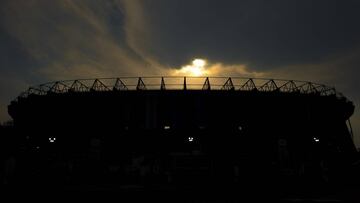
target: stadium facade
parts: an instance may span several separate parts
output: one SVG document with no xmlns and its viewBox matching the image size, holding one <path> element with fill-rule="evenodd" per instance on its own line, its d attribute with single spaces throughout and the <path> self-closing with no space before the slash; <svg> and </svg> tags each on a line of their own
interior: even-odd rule
<svg viewBox="0 0 360 203">
<path fill-rule="evenodd" d="M 331 87 L 303 81 L 241 78 L 206 77 L 124 77 L 120 78 L 84 79 L 52 82 L 30 88 L 9 104 L 8 111 L 14 121 L 17 136 L 22 144 L 19 151 L 22 157 L 23 171 L 17 173 L 28 173 L 33 175 L 22 175 L 20 182 L 36 182 L 45 184 L 68 185 L 76 184 L 117 185 L 165 185 L 186 186 L 233 185 L 250 187 L 252 185 L 267 187 L 275 182 L 287 189 L 291 185 L 295 187 L 305 187 L 326 183 L 336 184 L 347 179 L 351 165 L 359 159 L 352 138 L 352 132 L 348 126 L 350 118 L 354 111 L 354 104 Z"/>
</svg>

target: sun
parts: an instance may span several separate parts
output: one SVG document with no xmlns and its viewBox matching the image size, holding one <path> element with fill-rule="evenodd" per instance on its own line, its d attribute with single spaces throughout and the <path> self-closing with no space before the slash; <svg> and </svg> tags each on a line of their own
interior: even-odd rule
<svg viewBox="0 0 360 203">
<path fill-rule="evenodd" d="M 176 70 L 175 73 L 175 75 L 184 75 L 197 77 L 206 75 L 207 74 L 207 70 L 206 72 L 205 68 L 207 64 L 206 60 L 196 58 L 198 59 L 194 59 L 190 65 L 183 66 L 180 70 Z"/>
<path fill-rule="evenodd" d="M 202 59 L 194 59 L 192 62 L 193 65 L 197 67 L 204 67 L 206 65 L 206 61 Z"/>
</svg>

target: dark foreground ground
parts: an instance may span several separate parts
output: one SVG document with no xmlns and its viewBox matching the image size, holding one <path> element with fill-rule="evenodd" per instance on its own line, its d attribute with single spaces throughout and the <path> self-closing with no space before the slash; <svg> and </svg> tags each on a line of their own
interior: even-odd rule
<svg viewBox="0 0 360 203">
<path fill-rule="evenodd" d="M 355 185 L 330 186 L 328 185 L 313 185 L 306 188 L 302 186 L 279 186 L 275 181 L 272 185 L 250 185 L 246 186 L 232 185 L 220 185 L 216 186 L 196 185 L 179 186 L 169 185 L 150 185 L 146 186 L 142 185 L 84 185 L 79 184 L 63 186 L 45 185 L 40 186 L 35 183 L 32 185 L 17 185 L 7 186 L 3 188 L 3 198 L 10 198 L 14 200 L 26 198 L 27 200 L 42 201 L 78 201 L 85 202 L 89 201 L 110 202 L 176 202 L 207 203 L 230 202 L 327 202 L 360 202 L 359 184 Z"/>
</svg>

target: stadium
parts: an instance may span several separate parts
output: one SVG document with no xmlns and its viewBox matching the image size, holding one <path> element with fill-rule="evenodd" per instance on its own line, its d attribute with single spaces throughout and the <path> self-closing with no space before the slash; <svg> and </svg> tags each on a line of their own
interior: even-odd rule
<svg viewBox="0 0 360 203">
<path fill-rule="evenodd" d="M 99 187 L 130 186 L 140 187 L 195 188 L 216 187 L 269 189 L 275 187 L 275 181 L 282 190 L 304 190 L 321 185 L 338 185 L 351 179 L 351 165 L 359 159 L 352 138 L 352 132 L 349 120 L 354 111 L 354 104 L 332 87 L 315 83 L 302 81 L 253 78 L 226 77 L 123 77 L 119 78 L 83 79 L 51 82 L 31 87 L 8 105 L 8 111 L 14 122 L 14 127 L 19 143 L 19 162 L 23 165 L 15 172 L 19 174 L 13 181 L 25 185 L 31 185 L 35 182 L 40 185 L 73 186 L 95 185 Z"/>
</svg>

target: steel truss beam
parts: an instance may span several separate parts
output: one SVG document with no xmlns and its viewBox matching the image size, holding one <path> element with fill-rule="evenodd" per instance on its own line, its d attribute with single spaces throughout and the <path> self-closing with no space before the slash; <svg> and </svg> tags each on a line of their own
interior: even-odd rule
<svg viewBox="0 0 360 203">
<path fill-rule="evenodd" d="M 247 91 L 257 91 L 257 88 L 252 78 L 249 78 L 251 79 L 247 79 L 249 80 L 243 84 L 240 88 L 240 90 Z"/>
<path fill-rule="evenodd" d="M 299 86 L 300 91 L 301 93 L 310 94 L 317 94 L 318 92 L 316 88 L 313 83 L 309 82 L 307 82 Z"/>
<path fill-rule="evenodd" d="M 296 93 L 294 92 L 298 93 L 299 91 L 298 87 L 297 86 L 294 81 L 291 80 L 287 82 L 286 83 L 279 87 L 279 90 L 282 92 L 287 92 Z"/>
<path fill-rule="evenodd" d="M 230 76 L 222 87 L 221 89 L 224 90 L 235 90 L 235 88 L 232 81 L 231 77 Z"/>
<path fill-rule="evenodd" d="M 139 77 L 138 82 L 136 89 L 137 90 L 146 90 L 146 86 L 143 81 L 141 77 Z"/>
<path fill-rule="evenodd" d="M 110 89 L 103 83 L 98 79 L 96 79 L 93 84 L 90 90 L 91 91 L 110 91 Z"/>
<path fill-rule="evenodd" d="M 203 84 L 194 84 L 192 83 L 188 84 L 187 77 L 125 77 L 123 78 L 113 78 L 91 79 L 84 79 L 61 81 L 51 82 L 28 88 L 28 90 L 20 94 L 19 98 L 24 98 L 30 95 L 38 95 L 57 94 L 71 92 L 90 92 L 94 91 L 98 92 L 109 91 L 138 90 L 148 90 L 148 88 L 145 84 L 143 78 L 148 79 L 158 79 L 160 83 L 148 85 L 150 89 L 155 89 L 152 87 L 160 87 L 160 90 L 166 90 L 165 78 L 176 79 L 183 79 L 183 84 L 179 80 L 177 84 L 170 84 L 175 85 L 180 89 L 187 90 L 187 84 L 196 87 L 200 85 L 202 90 L 211 90 L 215 89 L 222 90 L 235 90 L 235 87 L 239 87 L 240 91 L 280 92 L 287 93 L 306 94 L 324 96 L 336 96 L 339 98 L 346 98 L 340 93 L 336 91 L 334 87 L 330 87 L 325 85 L 304 81 L 284 80 L 267 79 L 257 78 L 223 77 L 214 77 L 211 85 L 210 82 L 211 77 L 188 77 L 191 78 L 205 79 Z M 226 79 L 226 83 L 220 84 L 218 82 L 214 84 L 214 81 L 225 81 L 222 79 Z M 126 85 L 124 81 L 131 83 L 133 85 Z M 104 84 L 115 84 L 112 86 L 108 86 Z M 231 80 L 235 78 L 236 84 Z M 256 84 L 262 84 L 261 86 L 257 86 Z M 85 84 L 91 84 L 90 87 Z M 245 78 L 245 83 L 242 82 Z"/>
<path fill-rule="evenodd" d="M 85 92 L 89 90 L 89 87 L 88 87 L 84 84 L 78 80 L 75 80 L 71 86 L 69 90 L 71 92 Z"/>
<path fill-rule="evenodd" d="M 259 91 L 267 92 L 271 92 L 279 90 L 278 89 L 278 88 L 276 84 L 273 79 L 271 79 L 268 81 L 259 88 Z"/>
<path fill-rule="evenodd" d="M 60 81 L 56 81 L 58 82 L 55 82 L 53 86 L 50 88 L 49 93 L 63 93 L 67 92 L 70 88 L 69 86 L 65 84 Z"/>
<path fill-rule="evenodd" d="M 160 90 L 166 90 L 165 82 L 163 77 L 162 76 L 161 81 Z"/>
<path fill-rule="evenodd" d="M 207 77 L 203 85 L 202 90 L 211 90 L 211 87 L 210 82 L 208 77 Z"/>
<path fill-rule="evenodd" d="M 128 90 L 128 88 L 123 81 L 119 78 L 117 78 L 115 84 L 113 88 L 114 91 L 117 91 Z"/>
<path fill-rule="evenodd" d="M 186 77 L 184 77 L 183 88 L 183 90 L 187 90 Z"/>
</svg>

